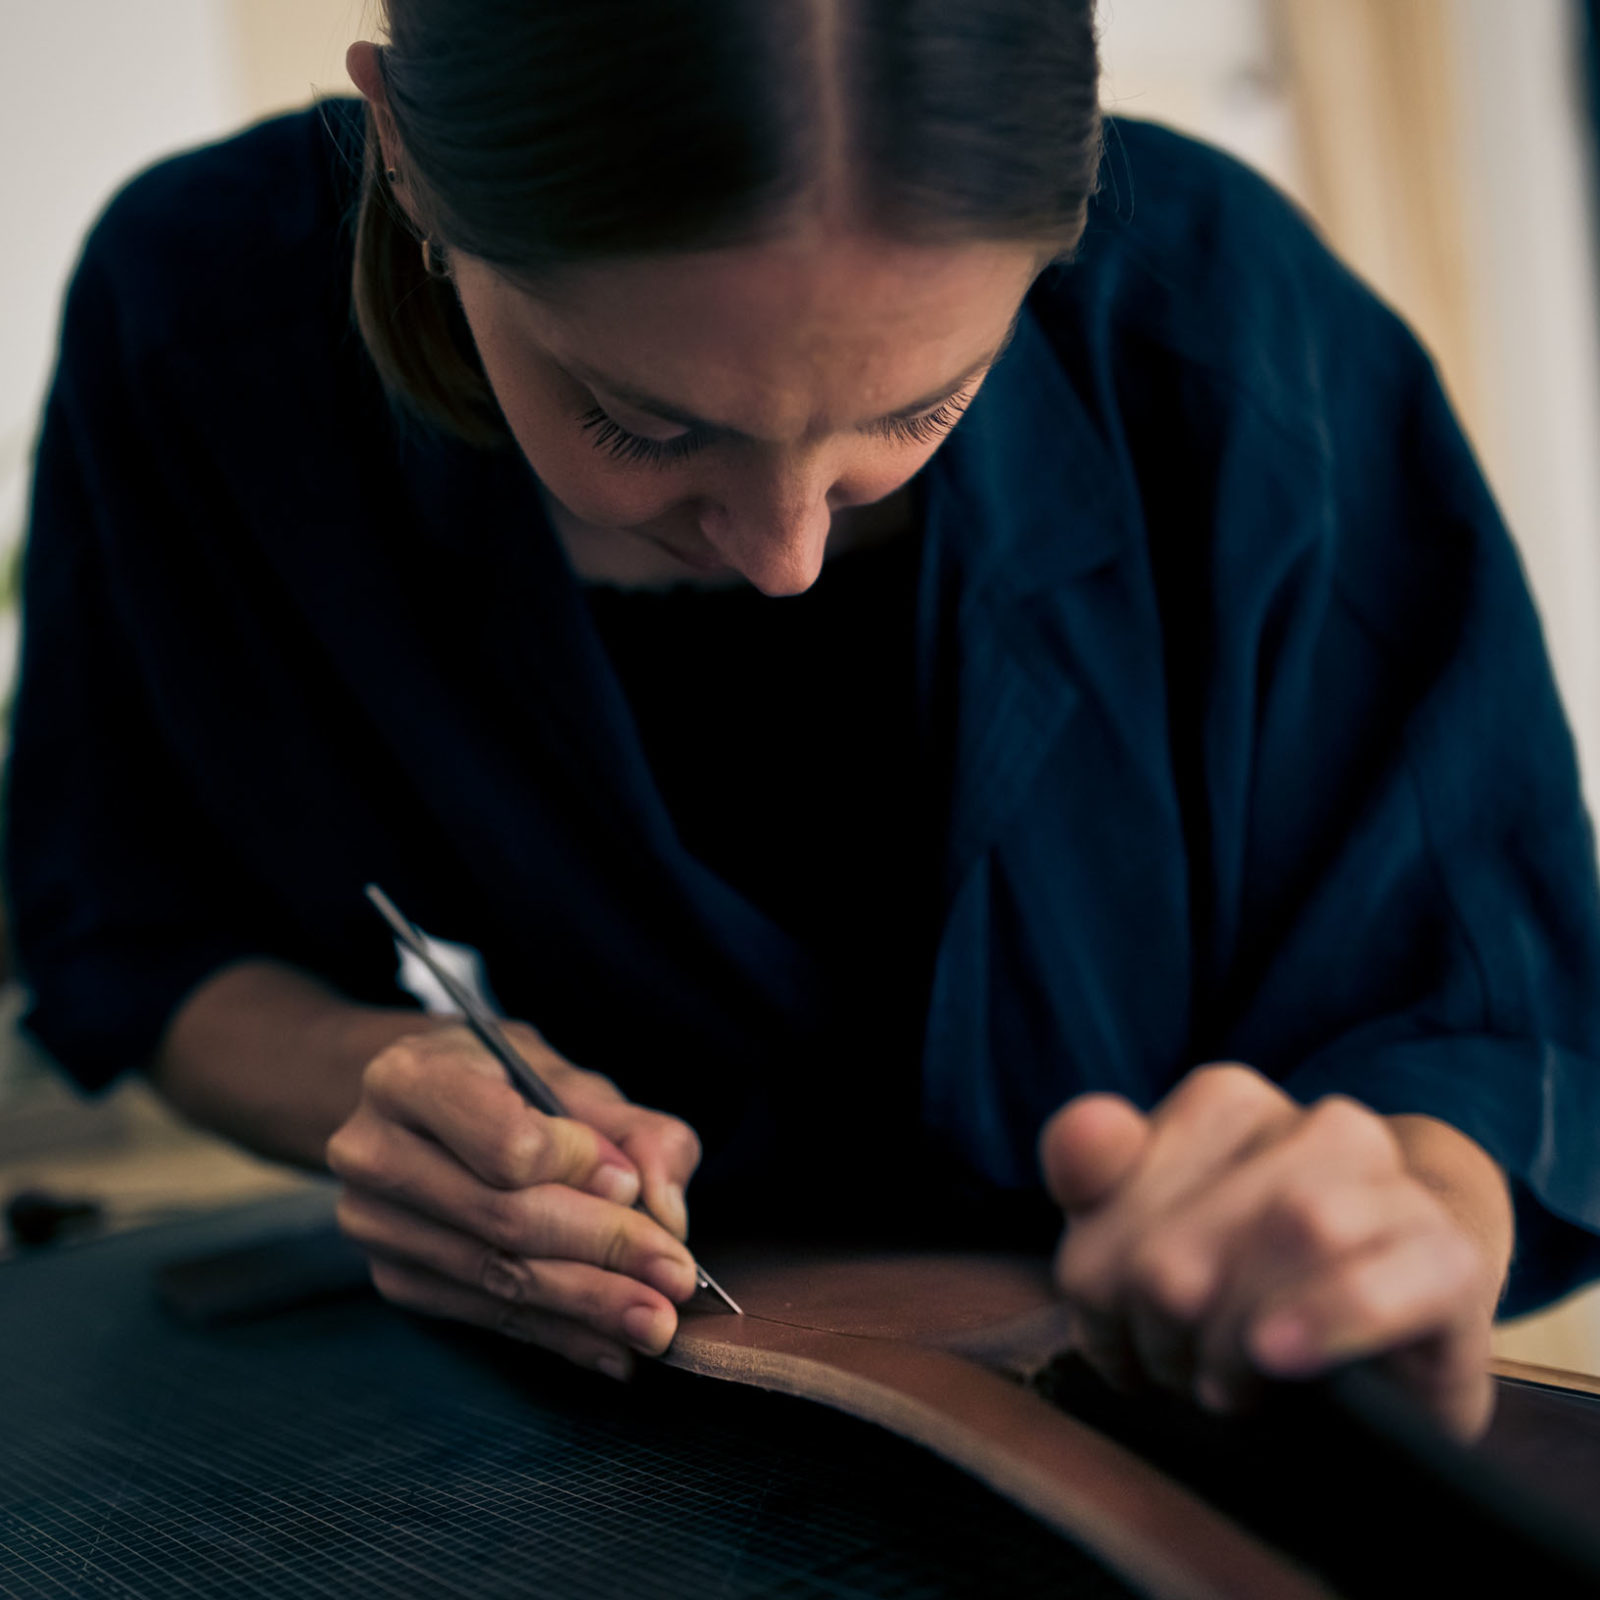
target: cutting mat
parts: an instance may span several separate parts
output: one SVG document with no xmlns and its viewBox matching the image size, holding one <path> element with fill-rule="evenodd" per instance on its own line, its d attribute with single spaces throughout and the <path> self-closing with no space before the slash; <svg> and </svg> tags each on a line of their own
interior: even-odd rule
<svg viewBox="0 0 1600 1600">
<path fill-rule="evenodd" d="M 511 1344 L 398 1314 L 371 1297 L 310 1308 L 216 1332 L 176 1327 L 154 1301 L 153 1272 L 163 1261 L 227 1248 L 326 1218 L 327 1199 L 314 1194 L 18 1260 L 0 1266 L 0 1595 L 16 1600 L 50 1597 L 428 1597 L 540 1596 L 542 1600 L 781 1597 L 1125 1597 L 1132 1593 L 1079 1550 L 927 1453 L 869 1426 L 793 1399 L 712 1385 L 658 1368 L 627 1390 Z"/>
</svg>

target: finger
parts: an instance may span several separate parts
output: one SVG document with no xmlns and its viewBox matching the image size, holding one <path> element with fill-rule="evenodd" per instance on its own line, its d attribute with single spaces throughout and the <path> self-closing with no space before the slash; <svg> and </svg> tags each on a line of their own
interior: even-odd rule
<svg viewBox="0 0 1600 1600">
<path fill-rule="evenodd" d="M 1246 1331 L 1246 1349 L 1261 1370 L 1273 1376 L 1298 1377 L 1446 1330 L 1463 1316 L 1463 1305 L 1477 1288 L 1478 1262 L 1472 1243 L 1449 1228 L 1405 1232 L 1362 1255 L 1345 1259 L 1288 1293 L 1264 1304 L 1251 1319 Z"/>
<path fill-rule="evenodd" d="M 576 1261 L 532 1260 L 507 1254 L 484 1242 L 379 1199 L 347 1188 L 338 1199 L 337 1216 L 342 1231 L 365 1249 L 426 1270 L 504 1302 L 551 1312 L 588 1325 L 611 1339 L 652 1356 L 664 1352 L 676 1332 L 677 1316 L 671 1300 L 633 1279 Z"/>
<path fill-rule="evenodd" d="M 540 1056 L 542 1070 L 552 1077 L 570 1114 L 594 1128 L 617 1146 L 638 1171 L 643 1202 L 649 1212 L 680 1239 L 687 1238 L 686 1188 L 701 1159 L 701 1144 L 694 1130 L 679 1118 L 633 1103 L 604 1075 L 577 1067 L 554 1054 L 535 1031 L 521 1024 L 511 1026 L 524 1048 Z"/>
<path fill-rule="evenodd" d="M 1472 1443 L 1483 1437 L 1493 1418 L 1497 1390 L 1491 1374 L 1492 1341 L 1490 1334 L 1491 1320 L 1486 1314 L 1478 1325 L 1469 1324 L 1444 1335 L 1386 1353 L 1378 1363 L 1396 1382 L 1463 1442 Z"/>
<path fill-rule="evenodd" d="M 700 1162 L 701 1144 L 695 1131 L 676 1118 L 660 1117 L 651 1125 L 625 1135 L 621 1144 L 640 1169 L 644 1202 L 649 1212 L 681 1240 L 688 1237 L 687 1184 Z"/>
<path fill-rule="evenodd" d="M 649 1212 L 679 1239 L 686 1239 L 688 1231 L 686 1188 L 702 1157 L 699 1137 L 689 1125 L 677 1118 L 632 1105 L 610 1122 L 606 1130 L 633 1162 L 640 1174 L 644 1204 Z"/>
<path fill-rule="evenodd" d="M 1251 1302 L 1372 1243 L 1437 1204 L 1404 1177 L 1398 1145 L 1380 1119 L 1351 1102 L 1329 1100 L 1295 1118 L 1273 1143 L 1259 1143 L 1165 1215 L 1139 1218 L 1144 1232 L 1119 1250 L 1135 1344 L 1157 1381 L 1187 1392 L 1200 1382 L 1204 1403 L 1220 1408 L 1243 1399 L 1251 1368 L 1238 1349 L 1238 1336 Z"/>
<path fill-rule="evenodd" d="M 1363 1256 L 1408 1231 L 1432 1227 L 1439 1221 L 1439 1202 L 1401 1174 L 1386 1182 L 1334 1177 L 1320 1182 L 1311 1174 L 1273 1196 L 1259 1214 L 1242 1226 L 1226 1260 L 1220 1285 L 1207 1308 L 1196 1361 L 1195 1394 L 1202 1404 L 1217 1410 L 1237 1409 L 1250 1403 L 1259 1388 L 1259 1372 L 1245 1350 L 1245 1330 L 1265 1305 L 1283 1303 L 1303 1286 L 1330 1272 L 1342 1261 Z"/>
<path fill-rule="evenodd" d="M 1271 1143 L 1244 1157 L 1184 1206 L 1166 1228 L 1175 1253 L 1183 1253 L 1198 1277 L 1215 1278 L 1224 1257 L 1252 1251 L 1264 1268 L 1276 1265 L 1292 1271 L 1356 1251 L 1380 1233 L 1394 1230 L 1396 1204 L 1409 1205 L 1408 1194 L 1425 1201 L 1426 1193 L 1406 1180 L 1401 1148 L 1381 1118 L 1352 1101 L 1330 1098 L 1302 1113 Z"/>
<path fill-rule="evenodd" d="M 450 1029 L 396 1044 L 377 1056 L 364 1073 L 363 1094 L 376 1110 L 439 1142 L 484 1182 L 503 1189 L 521 1189 L 544 1181 L 584 1188 L 626 1206 L 638 1196 L 638 1177 L 627 1155 L 580 1119 L 547 1117 L 526 1103 L 505 1077 L 504 1071 L 470 1035 Z"/>
<path fill-rule="evenodd" d="M 1105 1093 L 1087 1093 L 1068 1102 L 1044 1125 L 1039 1142 L 1040 1163 L 1051 1195 L 1069 1216 L 1094 1208 L 1133 1171 L 1147 1145 L 1148 1118 L 1123 1097 Z"/>
<path fill-rule="evenodd" d="M 1141 1211 L 1173 1210 L 1212 1185 L 1216 1177 L 1251 1152 L 1273 1142 L 1305 1114 L 1281 1088 L 1252 1069 L 1234 1063 L 1214 1063 L 1191 1070 L 1150 1114 L 1150 1138 L 1133 1182 L 1139 1193 Z"/>
<path fill-rule="evenodd" d="M 1325 1338 L 1301 1342 L 1301 1351 L 1317 1350 L 1321 1360 L 1294 1363 L 1294 1371 L 1277 1370 L 1276 1376 L 1299 1376 L 1363 1357 L 1373 1357 L 1451 1432 L 1469 1443 L 1487 1428 L 1494 1409 L 1494 1388 L 1490 1373 L 1494 1291 L 1485 1291 L 1477 1248 L 1451 1225 L 1398 1238 L 1368 1258 L 1348 1264 L 1339 1283 L 1318 1283 L 1262 1315 L 1251 1330 L 1254 1355 L 1261 1361 L 1263 1343 L 1285 1338 L 1282 1329 L 1314 1326 L 1326 1314 Z M 1271 1325 L 1286 1309 L 1286 1318 L 1276 1331 Z"/>
<path fill-rule="evenodd" d="M 1204 1330 L 1242 1220 L 1269 1186 L 1258 1176 L 1247 1201 L 1237 1198 L 1242 1178 L 1308 1117 L 1283 1091 L 1250 1069 L 1222 1063 L 1195 1070 L 1150 1114 L 1146 1139 L 1134 1166 L 1098 1207 L 1073 1219 L 1058 1264 L 1058 1279 L 1066 1296 L 1105 1319 L 1121 1319 L 1121 1339 L 1149 1380 L 1185 1395 L 1194 1391 Z M 1218 1204 L 1219 1191 L 1236 1196 L 1231 1206 Z"/>
<path fill-rule="evenodd" d="M 624 1381 L 633 1375 L 634 1359 L 631 1350 L 580 1323 L 539 1309 L 507 1303 L 416 1266 L 375 1255 L 368 1262 L 373 1285 L 384 1298 L 411 1311 L 479 1326 L 552 1351 L 575 1363 Z"/>
<path fill-rule="evenodd" d="M 1176 1242 L 1172 1229 L 1204 1205 L 1232 1167 L 1295 1125 L 1305 1114 L 1280 1089 L 1249 1069 L 1225 1065 L 1195 1069 L 1148 1118 L 1148 1136 L 1134 1168 L 1096 1209 L 1075 1216 L 1057 1269 L 1062 1292 L 1108 1313 L 1114 1306 L 1135 1304 L 1146 1291 L 1128 1279 L 1130 1262 L 1143 1262 L 1156 1289 L 1158 1306 L 1171 1302 L 1176 1314 L 1193 1317 L 1203 1308 L 1215 1282 L 1214 1263 L 1195 1254 L 1187 1243 Z"/>
<path fill-rule="evenodd" d="M 1266 1375 L 1283 1378 L 1305 1377 L 1351 1360 L 1412 1350 L 1429 1352 L 1429 1372 L 1418 1393 L 1450 1426 L 1467 1427 L 1482 1411 L 1489 1317 L 1481 1303 L 1481 1266 L 1475 1246 L 1453 1227 L 1439 1226 L 1402 1234 L 1364 1255 L 1343 1261 L 1326 1273 L 1261 1308 L 1246 1329 L 1245 1344 L 1250 1357 Z"/>
<path fill-rule="evenodd" d="M 640 1280 L 677 1302 L 691 1297 L 695 1287 L 695 1267 L 683 1244 L 645 1214 L 554 1183 L 512 1191 L 483 1184 L 442 1149 L 397 1123 L 359 1111 L 330 1144 L 330 1164 L 347 1183 L 485 1241 L 514 1256 L 582 1261 Z"/>
<path fill-rule="evenodd" d="M 1189 1395 L 1193 1391 L 1205 1303 L 1193 1273 L 1185 1270 L 1176 1276 L 1166 1263 L 1171 1259 L 1170 1249 L 1160 1248 L 1151 1261 L 1136 1260 L 1130 1264 L 1119 1310 L 1127 1341 L 1146 1379 L 1172 1392 Z"/>
</svg>

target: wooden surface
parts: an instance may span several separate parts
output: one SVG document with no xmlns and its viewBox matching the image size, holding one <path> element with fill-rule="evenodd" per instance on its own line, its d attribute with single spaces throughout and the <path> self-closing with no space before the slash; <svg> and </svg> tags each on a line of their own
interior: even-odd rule
<svg viewBox="0 0 1600 1600">
<path fill-rule="evenodd" d="M 1518 1382 L 1529 1383 L 1600 1397 L 1600 1379 L 1591 1374 L 1527 1361 L 1498 1357 L 1490 1364 L 1495 1377 Z"/>
<path fill-rule="evenodd" d="M 951 1460 L 1096 1555 L 1147 1593 L 1168 1600 L 1310 1600 L 1331 1591 L 1121 1447 L 1067 1416 L 1024 1385 L 1064 1345 L 1064 1324 L 1044 1261 L 989 1256 L 786 1256 L 782 1261 L 718 1251 L 716 1275 L 745 1308 L 744 1318 L 697 1303 L 686 1311 L 666 1361 L 688 1371 L 813 1399 L 889 1428 Z"/>
<path fill-rule="evenodd" d="M 1499 1358 L 1600 1376 L 1600 1286 L 1595 1286 L 1568 1297 L 1551 1308 L 1497 1326 L 1494 1333 L 1494 1353 Z"/>
<path fill-rule="evenodd" d="M 43 1190 L 60 1197 L 92 1199 L 104 1208 L 104 1231 L 119 1231 L 187 1213 L 197 1213 L 319 1187 L 308 1175 L 256 1157 L 214 1136 L 184 1124 L 140 1080 L 130 1079 L 104 1097 L 87 1101 L 62 1084 L 42 1080 L 0 1103 L 0 1124 L 12 1137 L 0 1140 L 0 1204 L 22 1190 Z M 0 1260 L 9 1253 L 9 1241 L 0 1227 Z"/>
</svg>

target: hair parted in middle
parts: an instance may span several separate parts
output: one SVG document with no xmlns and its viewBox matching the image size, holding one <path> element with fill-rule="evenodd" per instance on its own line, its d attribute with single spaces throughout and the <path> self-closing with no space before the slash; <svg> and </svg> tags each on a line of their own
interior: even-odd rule
<svg viewBox="0 0 1600 1600">
<path fill-rule="evenodd" d="M 481 446 L 509 440 L 449 281 L 424 269 L 422 238 L 435 261 L 457 251 L 478 257 L 534 291 L 587 262 L 751 244 L 779 236 L 840 189 L 863 230 L 909 243 L 1028 242 L 1065 256 L 1080 237 L 1100 158 L 1094 0 L 549 0 L 383 0 L 382 80 L 402 149 L 394 154 L 416 226 L 398 204 L 369 107 L 353 283 L 357 323 L 388 391 L 405 410 Z"/>
</svg>

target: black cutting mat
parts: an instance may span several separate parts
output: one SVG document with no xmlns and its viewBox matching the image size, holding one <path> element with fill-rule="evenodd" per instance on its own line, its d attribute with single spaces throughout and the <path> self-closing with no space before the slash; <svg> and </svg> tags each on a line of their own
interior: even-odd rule
<svg viewBox="0 0 1600 1600">
<path fill-rule="evenodd" d="M 1080 1551 L 937 1459 L 876 1429 L 808 1404 L 653 1368 L 629 1390 L 498 1340 L 405 1317 L 370 1299 L 308 1309 L 216 1333 L 178 1328 L 154 1304 L 153 1267 L 327 1214 L 319 1196 L 104 1241 L 0 1265 L 0 1594 L 10 1597 L 416 1597 L 540 1596 L 542 1600 L 783 1597 L 1125 1597 L 1133 1594 Z"/>
</svg>

